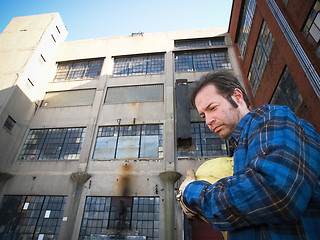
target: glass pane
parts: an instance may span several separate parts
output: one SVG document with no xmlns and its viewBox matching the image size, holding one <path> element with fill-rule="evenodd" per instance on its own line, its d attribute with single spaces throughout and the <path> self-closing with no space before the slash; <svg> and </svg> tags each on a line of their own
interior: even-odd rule
<svg viewBox="0 0 320 240">
<path fill-rule="evenodd" d="M 140 86 L 120 87 L 116 87 L 108 88 L 107 93 L 106 99 L 106 103 L 117 103 L 138 102 L 160 101 L 163 101 L 163 85 L 144 85 Z"/>
<path fill-rule="evenodd" d="M 142 158 L 146 158 L 148 157 L 153 158 L 157 158 L 158 156 L 158 145 L 159 141 L 158 136 L 152 135 L 154 136 L 141 136 L 141 144 L 140 157 Z"/>
<path fill-rule="evenodd" d="M 98 159 L 112 159 L 114 158 L 115 150 L 116 145 L 117 137 L 98 137 L 96 141 L 96 144 L 93 158 Z"/>
<path fill-rule="evenodd" d="M 120 136 L 119 139 L 116 156 L 116 158 L 138 158 L 139 144 L 140 137 L 138 136 Z"/>
<path fill-rule="evenodd" d="M 193 71 L 194 69 L 193 70 L 192 54 L 188 53 L 183 53 L 185 54 L 176 54 L 175 59 L 175 71 L 178 72 L 189 71 Z"/>
</svg>

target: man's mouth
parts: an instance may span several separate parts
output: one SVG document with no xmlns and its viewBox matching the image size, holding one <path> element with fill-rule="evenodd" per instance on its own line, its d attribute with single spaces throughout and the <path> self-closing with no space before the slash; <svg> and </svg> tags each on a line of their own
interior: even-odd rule
<svg viewBox="0 0 320 240">
<path fill-rule="evenodd" d="M 223 126 L 217 126 L 213 127 L 212 131 L 215 133 L 216 133 L 221 130 L 221 127 Z"/>
</svg>

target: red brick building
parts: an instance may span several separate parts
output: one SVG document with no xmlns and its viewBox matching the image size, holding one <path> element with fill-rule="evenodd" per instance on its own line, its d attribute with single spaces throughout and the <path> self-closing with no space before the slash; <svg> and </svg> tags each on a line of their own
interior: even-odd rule
<svg viewBox="0 0 320 240">
<path fill-rule="evenodd" d="M 253 108 L 259 107 L 263 104 L 270 103 L 282 105 L 288 105 L 298 116 L 307 120 L 315 126 L 318 132 L 320 131 L 320 46 L 320 0 L 307 0 L 234 0 L 229 25 L 229 32 L 232 40 L 246 88 Z"/>
</svg>

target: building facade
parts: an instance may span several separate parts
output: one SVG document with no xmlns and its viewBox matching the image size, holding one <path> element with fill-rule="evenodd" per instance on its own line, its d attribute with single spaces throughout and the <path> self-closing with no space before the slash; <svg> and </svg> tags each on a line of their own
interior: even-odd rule
<svg viewBox="0 0 320 240">
<path fill-rule="evenodd" d="M 308 0 L 304 1 L 294 0 L 234 0 L 228 31 L 232 40 L 246 88 L 254 108 L 264 104 L 269 103 L 289 106 L 297 115 L 307 120 L 314 125 L 318 132 L 320 131 L 320 55 L 320 0 Z"/>
<path fill-rule="evenodd" d="M 125 36 L 65 42 L 67 32 L 58 13 L 14 18 L 0 36 L 0 119 L 3 126 L 0 130 L 0 177 L 1 183 L 0 202 L 0 239 L 105 239 L 117 236 L 133 239 L 198 239 L 208 234 L 208 239 L 221 239 L 221 234 L 210 229 L 207 225 L 190 221 L 185 217 L 175 199 L 175 194 L 188 168 L 195 169 L 208 159 L 228 155 L 227 143 L 211 133 L 197 113 L 188 103 L 188 92 L 193 83 L 204 73 L 212 71 L 231 71 L 242 81 L 242 73 L 238 65 L 230 36 L 226 29 L 216 29 L 147 34 L 135 33 Z"/>
</svg>

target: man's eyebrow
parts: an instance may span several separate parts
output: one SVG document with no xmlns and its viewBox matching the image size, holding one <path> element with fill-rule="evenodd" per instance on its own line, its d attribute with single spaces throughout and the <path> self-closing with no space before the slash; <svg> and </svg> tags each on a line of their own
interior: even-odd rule
<svg viewBox="0 0 320 240">
<path fill-rule="evenodd" d="M 209 103 L 204 109 L 206 110 L 209 109 L 212 104 L 215 104 L 213 102 Z M 206 114 L 203 112 L 199 112 L 199 114 L 200 116 Z"/>
<path fill-rule="evenodd" d="M 212 104 L 214 104 L 214 102 L 210 102 L 205 108 L 205 109 L 209 109 Z"/>
</svg>

